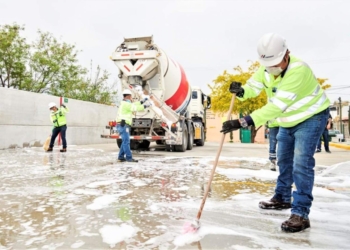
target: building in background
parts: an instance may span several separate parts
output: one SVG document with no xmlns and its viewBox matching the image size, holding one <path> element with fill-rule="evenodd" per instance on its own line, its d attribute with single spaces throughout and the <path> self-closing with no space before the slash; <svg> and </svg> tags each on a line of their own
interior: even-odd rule
<svg viewBox="0 0 350 250">
<path fill-rule="evenodd" d="M 349 140 L 349 117 L 350 103 L 349 101 L 343 102 L 342 103 L 340 99 L 339 101 L 330 106 L 330 113 L 333 119 L 333 128 L 331 129 L 338 130 L 344 135 L 345 140 Z"/>
</svg>

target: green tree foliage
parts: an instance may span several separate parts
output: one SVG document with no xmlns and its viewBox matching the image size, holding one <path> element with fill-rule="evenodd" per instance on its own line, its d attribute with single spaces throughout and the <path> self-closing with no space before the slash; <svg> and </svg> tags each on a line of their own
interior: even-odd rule
<svg viewBox="0 0 350 250">
<path fill-rule="evenodd" d="M 0 78 L 1 86 L 39 93 L 46 93 L 52 95 L 105 104 L 112 104 L 115 93 L 114 88 L 108 84 L 109 76 L 108 72 L 102 71 L 98 65 L 95 77 L 91 80 L 88 76 L 88 70 L 80 65 L 77 58 L 79 52 L 74 46 L 58 40 L 50 33 L 38 31 L 38 39 L 31 44 L 27 44 L 26 40 L 22 38 L 20 32 L 25 29 L 17 24 L 0 26 Z"/>
<path fill-rule="evenodd" d="M 16 24 L 11 25 L 6 25 L 0 26 L 0 81 L 1 87 L 14 88 L 19 88 L 25 82 L 29 80 L 27 75 L 26 68 L 26 63 L 28 58 L 30 46 L 27 44 L 25 38 L 20 37 L 20 32 L 24 30 L 24 27 Z"/>
<path fill-rule="evenodd" d="M 92 77 L 87 78 L 79 83 L 78 87 L 68 92 L 66 96 L 75 99 L 84 100 L 92 102 L 104 104 L 108 103 L 112 103 L 114 97 L 117 93 L 115 90 L 115 83 L 111 86 L 108 82 L 109 74 L 106 70 L 102 71 L 100 67 L 97 66 L 95 75 L 92 78 L 93 72 L 90 72 Z"/>
<path fill-rule="evenodd" d="M 69 91 L 76 88 L 82 80 L 87 71 L 78 64 L 77 55 L 78 53 L 75 49 L 75 45 L 70 45 L 64 42 L 60 43 L 52 34 L 39 31 L 39 38 L 31 45 L 32 51 L 28 64 L 29 66 L 29 71 L 32 79 L 31 83 L 23 87 L 22 89 L 34 92 L 43 93 L 59 96 L 66 96 Z"/>
</svg>

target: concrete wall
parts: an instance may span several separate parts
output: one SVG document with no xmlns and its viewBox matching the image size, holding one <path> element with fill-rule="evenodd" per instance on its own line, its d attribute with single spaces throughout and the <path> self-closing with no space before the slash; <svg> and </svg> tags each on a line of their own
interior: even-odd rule
<svg viewBox="0 0 350 250">
<path fill-rule="evenodd" d="M 49 102 L 55 102 L 58 106 L 60 103 L 60 97 L 52 96 L 5 88 L 0 87 L 0 149 L 31 146 L 42 146 L 46 139 L 51 134 L 52 126 L 50 119 L 50 113 L 48 105 Z M 69 99 L 66 105 L 70 110 L 67 116 L 67 145 L 97 144 L 102 143 L 115 143 L 115 140 L 99 138 L 101 134 L 108 134 L 109 132 L 105 127 L 110 120 L 115 120 L 117 113 L 116 107 Z M 59 141 L 57 137 L 56 144 Z"/>
</svg>

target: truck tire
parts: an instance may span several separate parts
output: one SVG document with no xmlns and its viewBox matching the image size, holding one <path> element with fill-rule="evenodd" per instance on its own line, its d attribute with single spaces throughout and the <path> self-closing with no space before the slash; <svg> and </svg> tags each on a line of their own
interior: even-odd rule
<svg viewBox="0 0 350 250">
<path fill-rule="evenodd" d="M 163 145 L 164 144 L 162 140 L 156 140 L 156 144 L 159 145 Z"/>
<path fill-rule="evenodd" d="M 130 140 L 130 148 L 131 150 L 135 150 L 139 149 L 140 143 L 139 142 L 134 140 Z"/>
<path fill-rule="evenodd" d="M 205 142 L 204 135 L 204 130 L 202 126 L 201 133 L 201 139 L 197 140 L 196 143 L 197 146 L 204 146 Z"/>
<path fill-rule="evenodd" d="M 187 148 L 188 142 L 188 133 L 187 126 L 184 122 L 182 125 L 183 126 L 182 133 L 182 145 L 175 145 L 175 151 L 180 152 L 185 152 Z"/>
<path fill-rule="evenodd" d="M 187 150 L 192 150 L 193 146 L 194 138 L 193 129 L 192 125 L 189 125 L 188 132 L 188 137 Z"/>
<path fill-rule="evenodd" d="M 140 143 L 139 148 L 146 149 L 148 149 L 150 145 L 150 141 L 146 140 L 143 140 L 141 144 Z"/>
<path fill-rule="evenodd" d="M 175 146 L 169 145 L 165 145 L 165 150 L 171 152 L 169 151 L 175 151 L 175 147 L 174 149 Z M 172 147 L 172 150 L 171 149 Z"/>
<path fill-rule="evenodd" d="M 121 149 L 122 140 L 123 139 L 116 139 L 116 141 L 119 149 L 120 147 Z"/>
</svg>

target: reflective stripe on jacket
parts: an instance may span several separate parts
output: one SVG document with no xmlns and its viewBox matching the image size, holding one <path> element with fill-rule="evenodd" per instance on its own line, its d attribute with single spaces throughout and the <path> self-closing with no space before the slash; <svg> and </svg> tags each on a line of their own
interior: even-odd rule
<svg viewBox="0 0 350 250">
<path fill-rule="evenodd" d="M 144 106 L 138 101 L 133 103 L 129 102 L 123 100 L 118 110 L 118 115 L 116 119 L 117 122 L 120 122 L 121 120 L 125 120 L 126 124 L 131 125 L 132 123 L 132 118 L 133 112 L 139 111 L 143 111 L 144 110 Z"/>
<path fill-rule="evenodd" d="M 60 107 L 56 112 L 52 113 L 51 112 L 50 119 L 52 123 L 53 123 L 54 127 L 60 127 L 67 124 L 66 117 L 66 112 L 67 114 L 69 110 L 68 108 Z"/>
<path fill-rule="evenodd" d="M 264 88 L 269 99 L 268 103 L 263 107 L 255 111 L 250 115 L 256 126 L 262 125 L 271 120 L 275 119 L 280 127 L 292 127 L 304 121 L 314 115 L 324 110 L 329 107 L 330 101 L 318 82 L 309 66 L 295 57 L 290 55 L 290 61 L 286 71 L 283 77 L 279 76 L 275 79 L 273 75 L 267 73 L 262 65 L 255 74 L 248 81 L 243 87 L 245 91 L 243 98 L 238 98 L 241 100 L 254 97 L 260 94 L 261 90 Z"/>
</svg>

